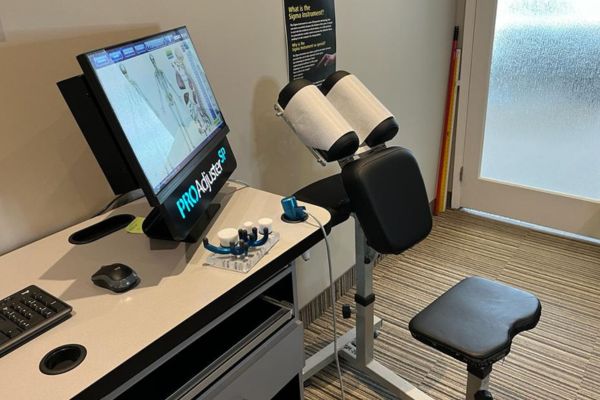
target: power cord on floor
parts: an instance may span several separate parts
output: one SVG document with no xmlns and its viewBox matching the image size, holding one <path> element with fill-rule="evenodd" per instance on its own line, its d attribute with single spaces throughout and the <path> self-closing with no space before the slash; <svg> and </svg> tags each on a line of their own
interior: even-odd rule
<svg viewBox="0 0 600 400">
<path fill-rule="evenodd" d="M 333 277 L 333 271 L 331 259 L 330 245 L 329 243 L 328 236 L 322 224 L 315 216 L 308 212 L 306 213 L 317 222 L 322 232 L 325 241 L 329 272 L 330 288 L 331 301 L 333 309 L 333 316 L 332 320 L 333 326 L 333 334 L 334 354 L 340 385 L 341 399 L 345 400 L 345 393 L 342 373 L 340 365 L 337 344 L 337 328 L 336 321 L 335 298 L 335 283 Z"/>
</svg>

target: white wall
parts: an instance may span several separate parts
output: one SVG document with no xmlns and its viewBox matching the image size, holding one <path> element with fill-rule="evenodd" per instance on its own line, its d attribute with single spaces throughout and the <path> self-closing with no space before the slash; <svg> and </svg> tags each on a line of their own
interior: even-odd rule
<svg viewBox="0 0 600 400">
<path fill-rule="evenodd" d="M 314 180 L 335 172 L 338 167 L 321 168 L 282 122 L 275 117 L 272 107 L 279 90 L 287 81 L 282 1 L 278 0 L 220 1 L 149 0 L 144 2 L 64 0 L 60 2 L 18 1 L 0 0 L 0 91 L 0 253 L 11 249 L 84 219 L 112 198 L 112 194 L 100 170 L 55 86 L 55 82 L 79 72 L 74 56 L 84 51 L 181 25 L 188 25 L 231 130 L 230 139 L 238 160 L 237 177 L 265 190 L 287 194 Z M 455 0 L 381 0 L 373 1 L 337 0 L 338 66 L 357 74 L 395 114 L 401 125 L 401 132 L 394 143 L 411 148 L 420 162 L 430 199 L 434 191 L 451 35 L 455 14 Z M 322 245 L 313 251 L 313 261 L 300 265 L 300 300 L 303 305 L 328 285 Z M 334 261 L 338 277 L 353 264 L 353 230 L 349 223 L 334 230 Z"/>
</svg>

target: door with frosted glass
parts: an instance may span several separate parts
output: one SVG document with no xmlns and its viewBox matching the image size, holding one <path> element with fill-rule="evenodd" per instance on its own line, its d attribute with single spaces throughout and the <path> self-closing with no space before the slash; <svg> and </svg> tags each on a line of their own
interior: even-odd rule
<svg viewBox="0 0 600 400">
<path fill-rule="evenodd" d="M 600 239 L 600 0 L 466 0 L 474 20 L 471 40 L 472 54 L 470 66 L 464 154 L 460 204 L 466 207 Z"/>
</svg>

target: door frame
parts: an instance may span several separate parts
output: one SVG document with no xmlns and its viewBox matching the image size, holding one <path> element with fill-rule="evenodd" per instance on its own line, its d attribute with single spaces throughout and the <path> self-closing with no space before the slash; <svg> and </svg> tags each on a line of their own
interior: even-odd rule
<svg viewBox="0 0 600 400">
<path fill-rule="evenodd" d="M 464 19 L 462 22 L 462 30 L 461 59 L 460 72 L 458 84 L 458 96 L 456 118 L 455 139 L 453 157 L 451 187 L 451 208 L 457 209 L 461 207 L 462 183 L 461 185 L 463 171 L 465 143 L 466 139 L 466 127 L 467 123 L 471 73 L 471 68 L 473 56 L 473 50 L 475 23 L 477 0 L 465 0 Z"/>
</svg>

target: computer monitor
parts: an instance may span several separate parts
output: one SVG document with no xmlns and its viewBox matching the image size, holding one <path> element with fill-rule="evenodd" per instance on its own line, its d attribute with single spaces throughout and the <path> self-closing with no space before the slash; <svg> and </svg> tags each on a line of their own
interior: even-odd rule
<svg viewBox="0 0 600 400">
<path fill-rule="evenodd" d="M 115 144 L 102 149 L 105 159 L 120 158 L 128 168 L 121 172 L 131 174 L 154 209 L 144 222 L 144 230 L 148 236 L 179 241 L 196 241 L 217 207 L 211 201 L 236 167 L 236 161 L 226 138 L 228 128 L 186 28 L 181 27 L 169 31 L 81 54 L 77 59 L 84 73 L 84 81 L 106 125 L 105 133 Z M 98 144 L 92 144 L 86 136 L 98 159 Z M 112 179 L 117 175 L 113 168 Z"/>
</svg>

